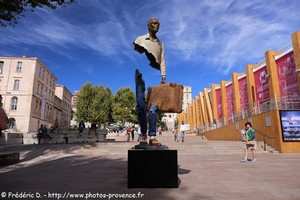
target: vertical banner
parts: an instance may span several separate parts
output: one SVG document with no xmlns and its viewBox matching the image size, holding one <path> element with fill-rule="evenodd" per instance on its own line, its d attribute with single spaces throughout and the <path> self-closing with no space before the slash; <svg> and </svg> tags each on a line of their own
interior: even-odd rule
<svg viewBox="0 0 300 200">
<path fill-rule="evenodd" d="M 218 117 L 219 119 L 223 117 L 222 108 L 222 102 L 221 89 L 219 88 L 215 90 L 216 94 L 217 106 L 217 111 Z"/>
<path fill-rule="evenodd" d="M 227 107 L 227 113 L 228 119 L 232 119 L 233 117 L 233 87 L 232 82 L 231 84 L 226 86 L 226 91 Z"/>
<path fill-rule="evenodd" d="M 296 69 L 293 52 L 291 52 L 276 60 L 278 74 L 279 84 L 280 91 L 281 97 L 299 97 L 300 94 L 297 83 L 297 79 L 295 71 Z"/>
<path fill-rule="evenodd" d="M 254 72 L 255 85 L 256 89 L 256 95 L 257 103 L 260 104 L 261 104 L 270 100 L 269 86 L 268 82 L 267 69 L 266 65 Z"/>
<path fill-rule="evenodd" d="M 241 110 L 244 111 L 246 111 L 248 108 L 248 97 L 247 84 L 247 80 L 246 76 L 238 80 L 239 85 L 240 99 Z"/>
</svg>

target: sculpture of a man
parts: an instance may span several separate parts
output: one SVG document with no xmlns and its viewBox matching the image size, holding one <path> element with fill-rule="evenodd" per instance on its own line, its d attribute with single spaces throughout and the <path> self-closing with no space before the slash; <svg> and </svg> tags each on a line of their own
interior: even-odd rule
<svg viewBox="0 0 300 200">
<path fill-rule="evenodd" d="M 148 21 L 148 33 L 144 35 L 137 37 L 133 43 L 134 45 L 134 49 L 140 53 L 145 53 L 152 67 L 161 71 L 161 81 L 163 84 L 166 80 L 166 67 L 164 57 L 164 48 L 162 43 L 159 39 L 156 34 L 158 32 L 160 24 L 158 18 L 151 17 Z M 148 130 L 148 134 L 150 138 L 149 143 L 155 145 L 160 144 L 156 138 L 156 131 L 157 115 L 158 109 L 156 105 L 151 106 L 148 112 L 145 96 L 145 84 L 142 78 L 142 74 L 136 69 L 135 79 L 136 85 L 136 95 L 137 107 L 136 107 L 138 118 L 139 124 L 141 128 L 141 132 L 142 136 L 141 143 L 147 143 L 147 128 Z M 148 121 L 148 126 L 146 125 Z"/>
<path fill-rule="evenodd" d="M 148 33 L 144 35 L 137 37 L 135 41 L 134 42 L 134 49 L 140 53 L 145 53 L 152 67 L 161 71 L 161 81 L 165 83 L 166 77 L 166 66 L 164 56 L 164 48 L 163 44 L 157 36 L 156 33 L 158 32 L 160 25 L 160 23 L 158 19 L 154 17 L 151 17 L 148 21 Z"/>
</svg>

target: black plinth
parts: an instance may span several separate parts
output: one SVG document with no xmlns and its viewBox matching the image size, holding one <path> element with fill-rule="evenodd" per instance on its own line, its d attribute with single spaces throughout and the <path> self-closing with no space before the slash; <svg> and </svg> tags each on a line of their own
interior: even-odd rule
<svg viewBox="0 0 300 200">
<path fill-rule="evenodd" d="M 177 150 L 161 149 L 129 149 L 128 152 L 128 188 L 178 188 L 178 169 L 177 154 Z"/>
<path fill-rule="evenodd" d="M 14 164 L 19 162 L 20 160 L 20 153 L 18 152 L 6 152 L 4 153 L 0 153 L 0 166 L 4 166 Z"/>
</svg>

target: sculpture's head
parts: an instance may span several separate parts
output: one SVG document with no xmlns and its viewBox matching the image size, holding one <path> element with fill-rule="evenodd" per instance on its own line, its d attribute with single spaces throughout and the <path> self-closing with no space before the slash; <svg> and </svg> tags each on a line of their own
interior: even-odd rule
<svg viewBox="0 0 300 200">
<path fill-rule="evenodd" d="M 159 20 L 157 18 L 153 17 L 151 17 L 148 21 L 148 30 L 150 33 L 154 33 L 154 34 L 158 32 L 160 24 Z"/>
</svg>

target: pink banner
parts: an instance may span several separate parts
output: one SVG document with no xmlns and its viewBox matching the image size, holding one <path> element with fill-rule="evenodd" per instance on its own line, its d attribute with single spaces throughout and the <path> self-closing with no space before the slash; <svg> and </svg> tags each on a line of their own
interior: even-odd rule
<svg viewBox="0 0 300 200">
<path fill-rule="evenodd" d="M 297 77 L 295 72 L 296 68 L 296 66 L 294 60 L 294 56 L 293 52 L 291 52 L 276 60 L 277 66 L 278 75 L 281 97 L 288 97 L 286 96 L 292 97 L 292 96 L 296 97 L 300 95 L 300 94 L 297 83 Z"/>
<path fill-rule="evenodd" d="M 216 92 L 217 107 L 217 110 L 218 118 L 222 118 L 223 117 L 222 108 L 222 99 L 221 94 L 221 90 L 220 88 L 215 90 Z"/>
<path fill-rule="evenodd" d="M 258 70 L 254 72 L 255 85 L 256 91 L 256 102 L 259 104 L 261 104 L 265 102 L 270 100 L 269 88 L 267 72 L 267 68 L 268 67 L 264 66 Z"/>
<path fill-rule="evenodd" d="M 247 84 L 247 80 L 246 76 L 238 80 L 239 85 L 240 99 L 241 110 L 248 110 L 248 97 Z"/>
<path fill-rule="evenodd" d="M 233 87 L 231 83 L 230 85 L 226 86 L 226 92 L 227 108 L 227 116 L 228 118 L 232 118 L 233 116 Z"/>
</svg>

